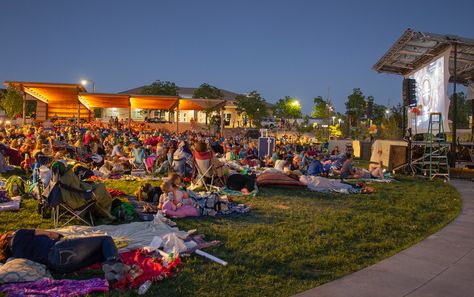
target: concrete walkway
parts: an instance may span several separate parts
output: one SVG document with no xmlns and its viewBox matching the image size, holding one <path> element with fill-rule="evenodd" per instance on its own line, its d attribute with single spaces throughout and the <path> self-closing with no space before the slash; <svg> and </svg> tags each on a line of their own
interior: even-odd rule
<svg viewBox="0 0 474 297">
<path fill-rule="evenodd" d="M 474 182 L 454 180 L 450 183 L 461 193 L 463 200 L 463 209 L 459 216 L 445 228 L 417 244 L 397 254 L 374 265 L 324 285 L 296 295 L 300 297 L 316 296 L 321 297 L 330 297 L 382 296 L 386 297 L 393 296 L 399 297 L 403 296 L 416 297 L 461 297 L 474 296 Z"/>
</svg>

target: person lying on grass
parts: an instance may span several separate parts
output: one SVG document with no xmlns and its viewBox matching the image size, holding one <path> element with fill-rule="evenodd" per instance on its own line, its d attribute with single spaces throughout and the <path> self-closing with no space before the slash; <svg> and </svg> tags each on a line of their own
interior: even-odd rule
<svg viewBox="0 0 474 297">
<path fill-rule="evenodd" d="M 117 248 L 113 240 L 110 236 L 99 236 L 67 238 L 58 233 L 39 229 L 19 229 L 19 230 L 6 233 L 0 236 L 0 262 L 4 263 L 9 257 L 18 258 L 24 258 L 45 265 L 52 270 L 59 273 L 71 273 L 100 262 L 105 275 L 106 279 L 110 281 L 121 281 L 130 268 L 121 262 Z"/>
<path fill-rule="evenodd" d="M 353 155 L 349 153 L 346 153 L 346 159 L 343 164 L 341 169 L 340 174 L 341 179 L 384 179 L 384 176 L 382 167 L 382 163 L 380 161 L 380 165 L 372 164 L 369 165 L 369 170 L 364 169 L 360 168 L 353 168 Z"/>
</svg>

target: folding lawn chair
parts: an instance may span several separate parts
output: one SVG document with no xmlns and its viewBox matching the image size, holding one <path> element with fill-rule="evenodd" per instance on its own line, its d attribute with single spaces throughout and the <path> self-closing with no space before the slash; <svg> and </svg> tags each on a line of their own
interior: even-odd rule
<svg viewBox="0 0 474 297">
<path fill-rule="evenodd" d="M 193 151 L 193 164 L 194 162 L 193 170 L 192 179 L 195 184 L 202 183 L 206 190 L 213 188 L 217 188 L 218 187 L 214 184 L 218 182 L 224 183 L 221 177 L 217 176 L 216 171 L 212 162 L 212 151 L 201 152 Z M 199 178 L 196 181 L 195 176 L 195 170 L 197 170 Z"/>
<path fill-rule="evenodd" d="M 94 189 L 86 190 L 76 189 L 70 186 L 64 184 L 59 181 L 56 181 L 50 186 L 49 191 L 44 191 L 43 194 L 48 205 L 52 210 L 52 216 L 54 228 L 58 228 L 60 219 L 64 216 L 68 214 L 72 216 L 63 224 L 60 226 L 62 227 L 70 223 L 72 220 L 77 219 L 89 226 L 94 226 L 92 211 L 93 208 L 96 204 Z M 86 202 L 84 205 L 78 208 L 73 208 L 63 201 L 62 190 L 64 190 L 82 194 Z M 85 219 L 85 215 L 89 217 L 89 220 Z"/>
</svg>

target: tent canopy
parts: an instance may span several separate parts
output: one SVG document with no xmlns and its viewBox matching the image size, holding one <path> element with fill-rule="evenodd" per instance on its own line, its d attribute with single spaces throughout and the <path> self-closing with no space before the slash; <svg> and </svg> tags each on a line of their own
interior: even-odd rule
<svg viewBox="0 0 474 297">
<path fill-rule="evenodd" d="M 85 88 L 79 84 L 48 83 L 29 82 L 13 81 L 6 81 L 4 84 L 7 86 L 11 84 L 17 88 L 34 97 L 48 104 L 76 103 L 79 92 L 86 92 Z"/>
<path fill-rule="evenodd" d="M 80 100 L 84 102 L 84 104 L 94 108 L 123 108 L 146 109 L 173 110 L 178 105 L 178 97 L 174 96 L 139 95 L 95 93 L 80 93 L 79 96 Z"/>
<path fill-rule="evenodd" d="M 204 110 L 215 110 L 221 108 L 225 105 L 226 101 L 224 100 L 212 99 L 192 98 L 188 98 L 190 99 L 180 99 L 179 108 L 179 110 L 197 110 L 199 111 Z"/>
<path fill-rule="evenodd" d="M 451 35 L 445 35 L 422 32 L 418 32 L 411 29 L 407 29 L 385 54 L 372 68 L 379 73 L 389 73 L 393 74 L 406 75 L 414 70 L 418 69 L 453 45 L 457 43 L 457 75 L 456 82 L 467 85 L 469 81 L 474 79 L 474 39 L 465 38 Z M 453 80 L 454 68 L 454 51 L 451 50 L 449 65 L 449 69 L 451 76 L 451 80 Z"/>
<path fill-rule="evenodd" d="M 83 104 L 78 104 L 78 94 L 81 92 L 86 92 L 85 88 L 79 84 L 50 83 L 36 82 L 6 81 L 4 86 L 12 85 L 25 93 L 30 95 L 38 100 L 48 104 L 47 112 L 49 117 L 55 115 L 64 118 L 77 116 L 79 107 L 81 112 L 81 117 L 87 118 L 89 107 Z"/>
</svg>

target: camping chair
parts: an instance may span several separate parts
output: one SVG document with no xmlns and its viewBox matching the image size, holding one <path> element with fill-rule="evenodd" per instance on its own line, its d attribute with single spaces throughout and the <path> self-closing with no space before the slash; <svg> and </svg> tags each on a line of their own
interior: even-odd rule
<svg viewBox="0 0 474 297">
<path fill-rule="evenodd" d="M 92 209 L 96 204 L 94 188 L 88 190 L 76 189 L 68 185 L 61 183 L 58 179 L 49 189 L 49 191 L 44 191 L 43 194 L 45 197 L 48 205 L 52 210 L 52 216 L 54 228 L 58 228 L 60 219 L 65 215 L 69 214 L 71 216 L 61 227 L 65 226 L 73 220 L 77 219 L 89 226 L 94 226 L 94 223 L 92 213 Z M 61 190 L 64 190 L 82 194 L 86 202 L 83 206 L 75 209 L 69 206 L 63 199 Z M 84 218 L 85 214 L 89 216 L 89 220 Z"/>
<path fill-rule="evenodd" d="M 206 190 L 210 190 L 212 188 L 218 188 L 214 183 L 220 181 L 223 185 L 224 183 L 222 179 L 216 175 L 214 166 L 211 161 L 212 157 L 212 151 L 201 152 L 193 151 L 193 170 L 192 179 L 195 184 L 202 183 Z M 195 176 L 195 170 L 197 170 L 199 178 L 196 181 Z M 210 180 L 210 182 L 206 184 L 206 180 Z"/>
<path fill-rule="evenodd" d="M 54 228 L 58 228 L 60 219 L 67 214 L 72 216 L 61 227 L 66 225 L 74 219 L 78 219 L 87 225 L 92 226 L 94 225 L 92 214 L 92 210 L 96 205 L 95 193 L 94 192 L 95 188 L 93 186 L 88 190 L 78 189 L 61 182 L 60 177 L 59 169 L 52 169 L 52 178 L 48 187 L 42 190 L 41 197 L 51 209 Z M 81 194 L 86 203 L 78 208 L 73 208 L 64 201 L 63 197 L 62 190 Z M 82 216 L 88 215 L 90 220 L 88 221 Z"/>
</svg>

